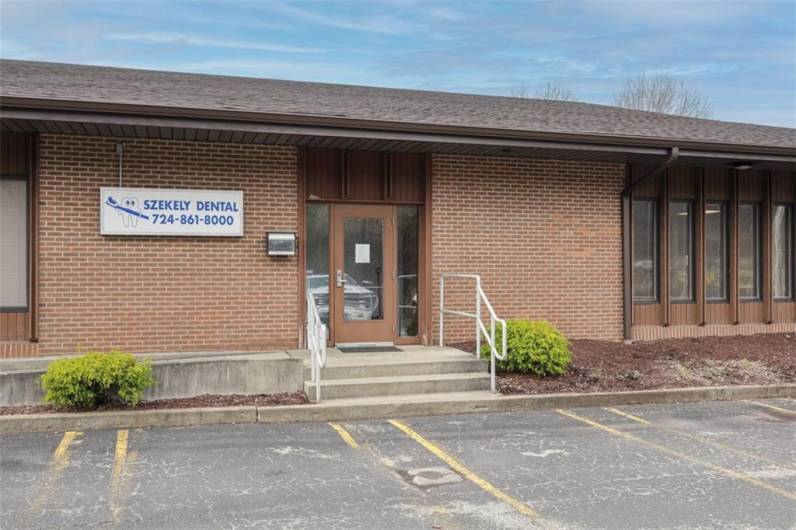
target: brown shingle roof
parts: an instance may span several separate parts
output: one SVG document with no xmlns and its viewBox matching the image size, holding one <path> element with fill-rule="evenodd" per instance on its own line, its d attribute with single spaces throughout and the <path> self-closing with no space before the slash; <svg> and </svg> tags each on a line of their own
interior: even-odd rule
<svg viewBox="0 0 796 530">
<path fill-rule="evenodd" d="M 431 125 L 491 129 L 507 131 L 656 139 L 673 144 L 680 141 L 796 149 L 796 129 L 690 118 L 593 104 L 452 93 L 196 74 L 9 60 L 1 60 L 0 65 L 0 97 L 18 97 L 99 103 L 159 106 L 178 108 L 341 118 L 418 125 Z"/>
</svg>

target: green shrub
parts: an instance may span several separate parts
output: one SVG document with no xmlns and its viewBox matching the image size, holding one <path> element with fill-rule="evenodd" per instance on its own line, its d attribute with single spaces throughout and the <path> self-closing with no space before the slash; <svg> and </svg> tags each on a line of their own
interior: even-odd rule
<svg viewBox="0 0 796 530">
<path fill-rule="evenodd" d="M 44 400 L 60 407 L 95 408 L 103 405 L 119 403 L 135 405 L 140 401 L 144 390 L 154 384 L 151 366 L 148 361 L 138 361 L 130 354 L 115 351 L 108 353 L 90 353 L 81 357 L 60 359 L 49 364 L 46 372 L 41 379 L 42 387 L 46 393 Z"/>
<path fill-rule="evenodd" d="M 567 338 L 547 321 L 509 320 L 507 324 L 507 359 L 503 361 L 496 359 L 497 366 L 501 371 L 511 372 L 530 373 L 542 376 L 563 374 L 567 369 L 571 361 L 571 353 Z M 502 340 L 502 328 L 498 325 L 496 329 L 496 345 L 499 350 Z M 481 352 L 488 360 L 490 353 L 489 345 L 482 340 Z"/>
</svg>

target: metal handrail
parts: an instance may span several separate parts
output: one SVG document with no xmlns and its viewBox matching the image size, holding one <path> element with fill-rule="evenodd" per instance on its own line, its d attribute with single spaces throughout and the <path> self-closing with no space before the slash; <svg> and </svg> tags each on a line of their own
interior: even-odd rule
<svg viewBox="0 0 796 530">
<path fill-rule="evenodd" d="M 491 304 L 482 289 L 480 275 L 474 274 L 452 273 L 442 273 L 440 283 L 440 322 L 439 345 L 444 347 L 444 317 L 445 313 L 476 319 L 476 356 L 480 359 L 481 341 L 481 335 L 485 338 L 490 348 L 490 375 L 492 392 L 497 392 L 496 385 L 496 359 L 505 360 L 507 356 L 507 343 L 506 320 L 498 318 Z M 475 313 L 449 309 L 445 308 L 445 278 L 467 278 L 476 280 Z M 481 306 L 482 302 L 486 307 L 490 317 L 490 326 L 488 331 L 481 318 Z M 497 322 L 502 326 L 501 340 L 501 352 L 497 351 L 495 334 Z"/>
<path fill-rule="evenodd" d="M 316 402 L 321 402 L 321 368 L 325 367 L 327 358 L 327 352 L 326 348 L 327 338 L 327 328 L 320 318 L 315 301 L 314 296 L 308 292 L 306 297 L 307 309 L 306 338 L 306 343 L 310 353 L 311 371 L 311 383 L 315 385 L 315 398 Z"/>
</svg>

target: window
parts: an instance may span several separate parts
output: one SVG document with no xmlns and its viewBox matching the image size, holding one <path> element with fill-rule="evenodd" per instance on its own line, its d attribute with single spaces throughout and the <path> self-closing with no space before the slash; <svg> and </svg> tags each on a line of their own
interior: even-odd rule
<svg viewBox="0 0 796 530">
<path fill-rule="evenodd" d="M 308 204 L 306 220 L 306 272 L 307 292 L 313 294 L 320 317 L 324 324 L 329 325 L 329 204 Z"/>
<path fill-rule="evenodd" d="M 669 257 L 670 291 L 671 301 L 676 302 L 693 301 L 694 297 L 693 234 L 693 203 L 689 201 L 671 201 L 669 215 Z"/>
<path fill-rule="evenodd" d="M 634 302 L 655 302 L 658 298 L 658 266 L 657 237 L 658 228 L 657 215 L 657 201 L 648 199 L 633 200 L 632 215 L 632 254 L 633 262 L 632 277 L 633 281 L 632 290 Z"/>
<path fill-rule="evenodd" d="M 400 336 L 418 336 L 418 285 L 419 255 L 419 207 L 398 207 L 397 212 L 397 285 L 398 322 L 398 331 Z"/>
<path fill-rule="evenodd" d="M 760 272 L 761 252 L 760 221 L 760 205 L 756 203 L 742 203 L 739 210 L 738 229 L 739 234 L 738 247 L 738 278 L 740 299 L 749 301 L 761 299 L 761 276 Z"/>
<path fill-rule="evenodd" d="M 707 202 L 705 216 L 705 278 L 706 300 L 711 301 L 727 301 L 729 297 L 729 239 L 728 204 L 724 202 Z"/>
<path fill-rule="evenodd" d="M 793 268 L 794 264 L 793 253 L 793 205 L 774 204 L 772 223 L 772 265 L 773 293 L 774 299 L 793 299 Z"/>
<path fill-rule="evenodd" d="M 26 311 L 28 304 L 28 238 L 27 219 L 28 215 L 27 180 L 0 178 L 0 308 L 6 311 Z"/>
</svg>

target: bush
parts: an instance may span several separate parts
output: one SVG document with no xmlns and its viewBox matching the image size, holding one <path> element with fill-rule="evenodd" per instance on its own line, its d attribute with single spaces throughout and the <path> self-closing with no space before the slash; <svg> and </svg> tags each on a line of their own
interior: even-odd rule
<svg viewBox="0 0 796 530">
<path fill-rule="evenodd" d="M 507 324 L 507 359 L 503 361 L 496 359 L 496 366 L 503 371 L 510 372 L 531 373 L 542 376 L 564 374 L 571 361 L 571 353 L 567 338 L 547 321 L 509 320 Z M 498 325 L 496 329 L 496 345 L 499 350 L 502 340 L 502 327 Z M 482 340 L 481 352 L 488 360 L 490 353 L 489 345 Z"/>
<path fill-rule="evenodd" d="M 129 405 L 136 405 L 141 399 L 144 390 L 154 384 L 151 366 L 148 361 L 138 361 L 130 354 L 114 351 L 109 353 L 90 353 L 80 357 L 57 360 L 49 364 L 46 372 L 41 379 L 42 386 L 46 393 L 44 400 L 60 407 L 95 408 L 103 405 L 123 403 Z"/>
</svg>

